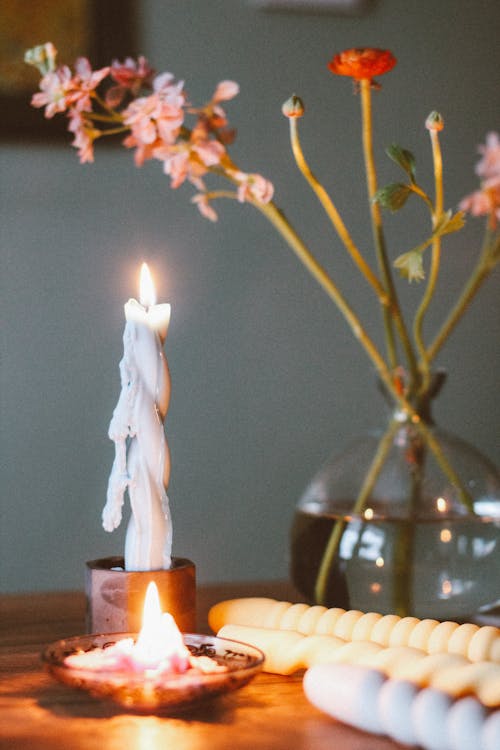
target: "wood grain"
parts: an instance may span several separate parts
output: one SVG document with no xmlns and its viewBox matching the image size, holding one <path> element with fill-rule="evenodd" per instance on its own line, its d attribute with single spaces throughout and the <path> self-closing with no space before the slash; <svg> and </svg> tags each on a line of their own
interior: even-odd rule
<svg viewBox="0 0 500 750">
<path fill-rule="evenodd" d="M 282 677 L 263 673 L 241 690 L 184 712 L 173 715 L 138 715 L 121 709 L 113 704 L 93 699 L 84 692 L 62 686 L 46 674 L 40 660 L 40 652 L 49 642 L 84 632 L 85 598 L 81 592 L 45 593 L 0 596 L 0 749 L 5 750 L 157 750 L 171 748 L 178 750 L 330 750 L 395 750 L 399 745 L 384 738 L 367 735 L 335 722 L 322 714 L 309 704 L 302 691 L 302 676 Z M 243 596 L 264 596 L 297 601 L 296 593 L 286 584 L 271 582 L 200 586 L 198 594 L 199 632 L 208 632 L 207 613 L 210 606 L 221 599 Z"/>
</svg>

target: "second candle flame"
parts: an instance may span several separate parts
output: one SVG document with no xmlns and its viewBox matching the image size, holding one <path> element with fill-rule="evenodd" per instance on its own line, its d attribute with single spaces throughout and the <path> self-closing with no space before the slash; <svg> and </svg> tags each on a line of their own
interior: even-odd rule
<svg viewBox="0 0 500 750">
<path fill-rule="evenodd" d="M 156 304 L 156 292 L 154 284 L 148 265 L 144 262 L 141 266 L 140 277 L 140 302 L 144 307 L 148 308 Z"/>
</svg>

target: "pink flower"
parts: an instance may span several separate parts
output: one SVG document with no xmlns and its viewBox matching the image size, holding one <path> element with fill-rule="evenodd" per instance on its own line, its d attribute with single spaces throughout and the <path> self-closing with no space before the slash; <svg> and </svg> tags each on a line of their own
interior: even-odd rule
<svg viewBox="0 0 500 750">
<path fill-rule="evenodd" d="M 472 216 L 490 216 L 490 224 L 492 229 L 496 228 L 500 222 L 500 175 L 495 182 L 491 178 L 487 187 L 484 186 L 479 190 L 467 196 L 460 202 L 459 207 L 461 210 L 469 212 Z"/>
<path fill-rule="evenodd" d="M 108 106 L 115 108 L 121 105 L 124 98 L 129 91 L 132 96 L 137 96 L 142 88 L 150 88 L 154 71 L 149 65 L 145 57 L 140 56 L 137 61 L 128 56 L 122 64 L 117 60 L 113 61 L 110 72 L 111 78 L 119 84 L 111 87 L 107 90 L 105 99 Z"/>
<path fill-rule="evenodd" d="M 122 64 L 117 60 L 113 61 L 110 72 L 111 78 L 118 83 L 121 88 L 130 90 L 136 96 L 143 86 L 151 87 L 151 81 L 154 71 L 149 65 L 148 62 L 144 56 L 140 56 L 137 61 L 128 56 Z"/>
<path fill-rule="evenodd" d="M 210 204 L 206 193 L 199 193 L 192 197 L 191 202 L 196 204 L 201 214 L 206 218 L 213 222 L 217 221 L 218 217 L 216 212 Z"/>
<path fill-rule="evenodd" d="M 74 133 L 75 137 L 71 145 L 78 149 L 80 163 L 94 162 L 93 144 L 94 140 L 100 135 L 100 131 L 93 128 L 91 123 L 86 120 L 84 115 L 75 109 L 72 109 L 69 114 L 70 120 L 68 130 Z"/>
<path fill-rule="evenodd" d="M 238 184 L 237 196 L 239 201 L 243 202 L 247 200 L 254 200 L 261 203 L 267 203 L 271 201 L 274 193 L 274 188 L 271 182 L 258 174 L 249 174 L 237 171 L 228 172 L 237 180 Z"/>
<path fill-rule="evenodd" d="M 483 155 L 476 167 L 476 174 L 480 177 L 487 180 L 491 178 L 500 178 L 500 141 L 499 134 L 495 132 L 489 132 L 486 137 L 486 144 L 478 147 L 478 152 Z"/>
<path fill-rule="evenodd" d="M 156 77 L 153 83 L 154 92 L 150 95 L 133 100 L 123 112 L 124 123 L 131 128 L 131 136 L 125 139 L 124 144 L 130 147 L 137 146 L 139 150 L 136 160 L 136 164 L 142 164 L 145 158 L 151 158 L 153 152 L 143 146 L 160 146 L 166 144 L 174 144 L 184 120 L 184 112 L 185 96 L 183 92 L 183 82 L 172 83 L 173 78 L 172 74 L 167 73 Z"/>
<path fill-rule="evenodd" d="M 90 111 L 92 107 L 91 100 L 91 93 L 109 72 L 109 67 L 96 71 L 92 71 L 89 61 L 85 58 L 78 58 L 75 67 L 76 74 L 73 76 L 68 66 L 61 66 L 54 71 L 48 73 L 41 79 L 40 86 L 41 92 L 34 95 L 31 102 L 33 106 L 38 107 L 46 106 L 45 115 L 49 119 L 57 113 L 68 109 L 75 108 L 79 111 Z"/>
<path fill-rule="evenodd" d="M 500 221 L 500 139 L 497 132 L 489 132 L 486 137 L 486 143 L 477 148 L 482 157 L 475 167 L 476 174 L 482 179 L 480 189 L 465 197 L 459 204 L 460 209 L 468 212 L 475 216 L 490 216 L 490 227 L 495 230 Z"/>
<path fill-rule="evenodd" d="M 239 92 L 239 86 L 236 82 L 228 80 L 224 80 L 217 85 L 216 89 L 212 98 L 212 103 L 229 100 L 235 97 Z"/>
<path fill-rule="evenodd" d="M 31 100 L 31 104 L 35 107 L 45 107 L 45 118 L 52 118 L 56 113 L 65 111 L 68 106 L 67 97 L 71 89 L 72 75 L 70 69 L 66 66 L 61 66 L 56 71 L 50 72 L 43 76 L 40 82 L 40 92 L 35 93 Z"/>
<path fill-rule="evenodd" d="M 211 138 L 205 124 L 199 121 L 186 140 L 178 140 L 175 144 L 171 144 L 163 142 L 154 149 L 154 157 L 163 162 L 164 172 L 171 177 L 171 187 L 178 188 L 186 179 L 193 183 L 200 190 L 204 190 L 204 184 L 201 178 L 208 172 L 209 168 L 220 164 L 226 153 L 225 147 L 218 140 Z"/>
<path fill-rule="evenodd" d="M 195 127 L 203 127 L 208 132 L 212 132 L 221 143 L 231 143 L 234 139 L 235 131 L 227 128 L 228 122 L 226 114 L 219 102 L 231 99 L 239 93 L 239 85 L 235 82 L 227 80 L 219 83 L 211 99 L 206 103 L 204 107 L 191 109 L 190 112 L 198 115 L 198 125 Z"/>
</svg>

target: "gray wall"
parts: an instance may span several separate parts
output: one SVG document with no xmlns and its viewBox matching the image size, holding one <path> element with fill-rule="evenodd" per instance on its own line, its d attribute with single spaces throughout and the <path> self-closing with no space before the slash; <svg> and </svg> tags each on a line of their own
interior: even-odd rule
<svg viewBox="0 0 500 750">
<path fill-rule="evenodd" d="M 211 225 L 190 204 L 190 187 L 172 191 L 157 162 L 137 171 L 125 149 L 98 149 L 95 165 L 80 166 L 69 146 L 1 145 L 2 316 L 4 320 L 2 380 L 2 510 L 0 549 L 0 586 L 3 591 L 81 587 L 85 559 L 122 552 L 123 531 L 107 535 L 99 524 L 113 452 L 106 429 L 118 395 L 124 301 L 136 293 L 138 262 L 147 257 L 160 283 L 160 299 L 172 302 L 173 314 L 166 350 L 174 382 L 166 429 L 174 461 L 170 492 L 174 522 L 174 552 L 196 560 L 200 581 L 285 577 L 287 570 L 287 536 L 294 504 L 319 464 L 361 430 L 379 424 L 384 412 L 371 369 L 340 316 L 263 218 L 249 206 L 221 203 L 219 224 Z M 140 47 L 157 68 L 184 78 L 193 102 L 202 102 L 221 78 L 239 81 L 242 94 L 226 108 L 240 133 L 232 154 L 244 169 L 268 175 L 276 184 L 276 200 L 293 217 L 321 260 L 336 271 L 346 294 L 378 340 L 379 320 L 369 291 L 333 241 L 324 216 L 293 167 L 281 104 L 294 90 L 304 98 L 309 111 L 302 123 L 303 144 L 317 173 L 331 189 L 359 245 L 369 246 L 359 146 L 358 101 L 348 80 L 331 77 L 325 66 L 333 53 L 345 47 L 371 45 L 391 48 L 400 60 L 374 101 L 381 183 L 397 178 L 397 170 L 383 155 L 383 145 L 396 141 L 416 152 L 422 181 L 431 179 L 428 135 L 422 124 L 431 109 L 440 109 L 447 123 L 442 139 L 446 168 L 446 205 L 453 206 L 474 187 L 475 148 L 489 129 L 498 129 L 499 7 L 497 0 L 381 1 L 363 18 L 264 13 L 243 0 L 146 0 L 140 3 Z M 500 315 L 497 272 L 438 359 L 450 372 L 449 382 L 436 408 L 437 419 L 498 461 L 498 382 Z M 466 231 L 447 240 L 440 290 L 427 326 L 430 331 L 443 318 L 473 262 L 481 234 L 481 223 L 471 220 Z M 387 230 L 394 257 L 424 235 L 424 215 L 416 203 L 401 216 L 387 216 Z M 413 305 L 421 290 L 415 286 L 403 291 Z"/>
</svg>

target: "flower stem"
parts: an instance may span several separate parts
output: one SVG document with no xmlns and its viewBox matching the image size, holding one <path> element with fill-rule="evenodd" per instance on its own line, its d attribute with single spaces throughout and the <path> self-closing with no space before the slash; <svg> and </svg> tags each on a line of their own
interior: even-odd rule
<svg viewBox="0 0 500 750">
<path fill-rule="evenodd" d="M 371 464 L 365 477 L 352 511 L 353 517 L 363 513 L 367 501 L 379 476 L 392 445 L 393 439 L 399 425 L 398 421 L 393 418 L 380 441 Z M 327 597 L 327 588 L 333 562 L 338 553 L 341 539 L 346 526 L 346 520 L 338 518 L 336 521 L 323 555 L 315 585 L 315 603 L 326 605 Z"/>
<path fill-rule="evenodd" d="M 397 362 L 396 349 L 391 312 L 407 357 L 410 379 L 413 384 L 418 379 L 418 370 L 415 355 L 402 316 L 387 256 L 380 209 L 378 203 L 373 200 L 377 189 L 377 179 L 373 151 L 371 93 L 371 79 L 362 79 L 360 83 L 362 111 L 362 125 L 363 147 L 373 234 L 378 261 L 386 289 L 391 299 L 391 308 L 384 308 L 383 315 L 388 355 L 392 370 L 396 367 Z"/>
<path fill-rule="evenodd" d="M 458 491 L 460 500 L 469 512 L 474 512 L 471 498 L 459 477 L 448 461 L 434 435 L 403 394 L 398 392 L 385 361 L 373 342 L 367 334 L 360 321 L 335 284 L 325 271 L 315 259 L 283 214 L 274 203 L 262 203 L 252 199 L 253 205 L 261 211 L 282 235 L 297 256 L 334 302 L 346 319 L 355 337 L 361 344 L 374 365 L 382 381 L 395 401 L 407 415 L 409 420 L 414 424 L 423 437 L 441 469 Z"/>
<path fill-rule="evenodd" d="M 500 236 L 492 237 L 490 232 L 487 232 L 482 252 L 474 270 L 464 288 L 454 307 L 452 309 L 432 343 L 428 348 L 426 352 L 426 358 L 429 363 L 434 359 L 470 304 L 481 286 L 498 262 L 500 255 Z"/>
<path fill-rule="evenodd" d="M 421 368 L 422 380 L 420 392 L 425 394 L 430 382 L 430 363 L 423 338 L 423 320 L 434 294 L 440 267 L 441 245 L 441 239 L 438 235 L 433 241 L 430 272 L 426 290 L 415 316 L 413 333 L 416 345 L 421 358 Z M 442 216 L 444 200 L 443 195 L 443 176 L 442 157 L 438 131 L 431 128 L 430 133 L 432 147 L 435 183 L 435 203 L 432 216 L 433 222 L 434 229 Z"/>
<path fill-rule="evenodd" d="M 385 289 L 364 258 L 355 244 L 330 196 L 311 170 L 304 156 L 299 137 L 298 131 L 297 118 L 289 117 L 291 144 L 296 163 L 301 172 L 317 196 L 334 227 L 339 237 L 356 265 L 374 289 L 382 306 L 390 306 L 390 299 Z"/>
<path fill-rule="evenodd" d="M 358 339 L 372 361 L 384 382 L 388 379 L 392 388 L 392 382 L 386 363 L 373 342 L 366 332 L 359 319 L 345 299 L 336 285 L 321 265 L 316 260 L 283 214 L 273 202 L 267 203 L 252 201 L 254 206 L 261 211 L 282 235 L 299 259 L 336 305 L 347 321 L 356 339 Z"/>
</svg>

